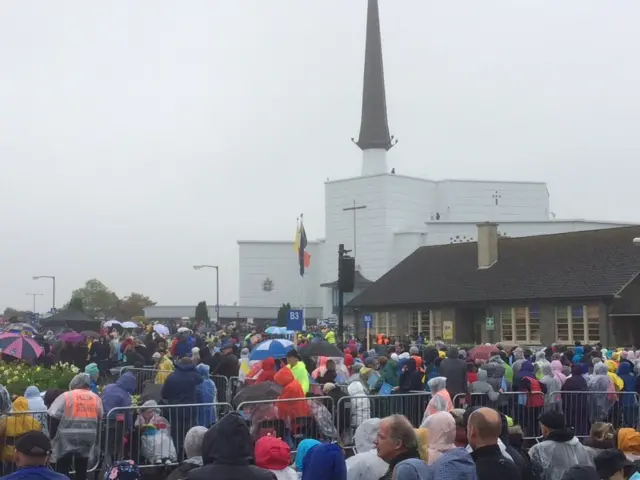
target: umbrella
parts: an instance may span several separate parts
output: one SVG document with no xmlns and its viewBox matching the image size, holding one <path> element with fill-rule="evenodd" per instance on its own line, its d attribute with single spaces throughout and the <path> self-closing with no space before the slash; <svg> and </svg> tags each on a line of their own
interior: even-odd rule
<svg viewBox="0 0 640 480">
<path fill-rule="evenodd" d="M 274 340 L 268 340 L 261 343 L 252 350 L 249 359 L 250 361 L 259 360 L 263 360 L 269 357 L 276 358 L 284 358 L 288 352 L 294 348 L 293 342 L 283 339 L 276 339 Z"/>
<path fill-rule="evenodd" d="M 33 340 L 22 335 L 13 333 L 0 334 L 0 347 L 3 353 L 20 359 L 29 361 L 39 357 L 43 354 L 44 349 Z"/>
<path fill-rule="evenodd" d="M 101 335 L 97 332 L 91 331 L 82 331 L 81 334 L 82 335 L 88 338 L 99 338 L 100 336 Z"/>
<path fill-rule="evenodd" d="M 73 343 L 78 343 L 84 340 L 85 339 L 84 335 L 81 334 L 76 332 L 68 332 L 70 333 L 66 333 L 59 335 L 59 339 L 64 342 Z"/>
<path fill-rule="evenodd" d="M 153 330 L 157 333 L 161 335 L 169 335 L 170 331 L 169 333 L 169 328 L 162 324 L 156 324 L 153 326 Z"/>
<path fill-rule="evenodd" d="M 266 334 L 273 335 L 280 334 L 282 329 L 280 328 L 282 327 L 272 326 L 270 327 L 268 327 L 265 331 Z"/>
<path fill-rule="evenodd" d="M 492 353 L 498 350 L 495 346 L 491 345 L 482 345 L 471 348 L 467 353 L 467 359 L 472 361 L 481 360 L 487 361 Z"/>
<path fill-rule="evenodd" d="M 334 344 L 324 341 L 317 342 L 313 342 L 309 344 L 305 347 L 300 350 L 300 354 L 309 357 L 319 356 L 334 357 L 343 357 L 344 355 L 342 351 Z"/>
<path fill-rule="evenodd" d="M 276 383 L 267 381 L 257 384 L 245 386 L 240 389 L 233 399 L 232 403 L 237 409 L 237 406 L 244 402 L 250 401 L 273 400 L 279 397 L 282 391 L 282 387 Z"/>
<path fill-rule="evenodd" d="M 110 320 L 104 323 L 105 328 L 106 327 L 112 327 L 118 325 L 118 326 L 122 326 L 121 322 L 120 322 L 116 320 Z"/>
<path fill-rule="evenodd" d="M 121 325 L 124 328 L 128 329 L 132 329 L 141 328 L 135 322 L 128 321 L 121 323 Z"/>
<path fill-rule="evenodd" d="M 6 326 L 4 330 L 11 333 L 21 333 L 27 331 L 33 334 L 37 333 L 37 329 L 31 325 L 26 323 L 13 323 L 15 324 L 10 324 Z"/>
<path fill-rule="evenodd" d="M 186 327 L 181 327 L 177 329 L 177 332 L 180 333 L 187 332 L 191 332 L 191 329 L 190 329 Z"/>
</svg>

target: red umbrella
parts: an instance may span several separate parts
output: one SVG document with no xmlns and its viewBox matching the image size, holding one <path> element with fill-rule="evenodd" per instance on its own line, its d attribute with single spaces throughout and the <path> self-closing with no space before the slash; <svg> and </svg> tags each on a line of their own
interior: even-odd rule
<svg viewBox="0 0 640 480">
<path fill-rule="evenodd" d="M 488 361 L 490 354 L 499 350 L 493 345 L 481 345 L 473 348 L 468 351 L 468 356 L 467 358 L 473 361 L 481 360 Z"/>
</svg>

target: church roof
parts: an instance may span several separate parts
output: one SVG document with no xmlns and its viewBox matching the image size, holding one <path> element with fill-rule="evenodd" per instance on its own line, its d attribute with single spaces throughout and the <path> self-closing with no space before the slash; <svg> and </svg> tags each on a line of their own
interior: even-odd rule
<svg viewBox="0 0 640 480">
<path fill-rule="evenodd" d="M 361 150 L 382 149 L 389 150 L 394 144 L 390 136 L 388 124 L 383 64 L 378 0 L 368 0 L 363 87 L 362 108 L 361 122 L 359 139 L 356 143 Z"/>
<path fill-rule="evenodd" d="M 477 242 L 421 247 L 388 272 L 349 303 L 350 307 L 385 308 L 495 301 L 590 298 L 615 297 L 640 273 L 640 248 L 633 245 L 633 239 L 640 236 L 640 226 L 605 229 L 517 238 L 498 238 L 498 261 L 488 269 L 478 269 Z"/>
</svg>

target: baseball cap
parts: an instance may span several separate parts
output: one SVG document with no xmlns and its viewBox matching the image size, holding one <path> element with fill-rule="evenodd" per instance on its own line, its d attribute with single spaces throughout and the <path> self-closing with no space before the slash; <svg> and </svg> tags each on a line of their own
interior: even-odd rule
<svg viewBox="0 0 640 480">
<path fill-rule="evenodd" d="M 48 437 L 40 431 L 29 431 L 19 437 L 15 444 L 15 449 L 24 455 L 36 457 L 44 457 L 50 454 L 52 450 L 52 446 Z"/>
<path fill-rule="evenodd" d="M 632 464 L 621 451 L 614 449 L 607 449 L 598 454 L 594 459 L 595 468 L 600 478 L 608 478 L 612 476 L 617 472 L 622 470 Z"/>
</svg>

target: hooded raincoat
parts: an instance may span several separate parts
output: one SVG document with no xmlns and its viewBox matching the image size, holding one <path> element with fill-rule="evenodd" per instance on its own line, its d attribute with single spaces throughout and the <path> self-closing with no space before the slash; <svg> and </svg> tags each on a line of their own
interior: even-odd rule
<svg viewBox="0 0 640 480">
<path fill-rule="evenodd" d="M 371 417 L 371 412 L 370 401 L 361 382 L 354 382 L 349 384 L 347 388 L 348 394 L 353 398 L 350 400 L 351 408 L 351 427 L 356 427 Z"/>
<path fill-rule="evenodd" d="M 286 420 L 291 424 L 295 418 L 308 416 L 310 411 L 301 386 L 294 376 L 291 370 L 287 368 L 282 368 L 276 374 L 274 378 L 275 382 L 284 388 L 277 400 L 298 399 L 302 399 L 297 401 L 286 401 L 277 403 L 278 414 L 280 418 Z"/>
<path fill-rule="evenodd" d="M 33 417 L 41 423 L 43 433 L 48 436 L 48 430 L 47 408 L 39 390 L 36 386 L 30 386 L 25 390 L 24 397 L 27 399 L 29 412 L 42 412 L 40 413 L 34 413 Z"/>
<path fill-rule="evenodd" d="M 215 384 L 209 377 L 210 367 L 207 365 L 202 363 L 196 366 L 197 373 L 202 377 L 203 381 L 196 388 L 197 403 L 209 404 L 216 403 L 217 399 L 217 390 Z M 209 428 L 216 420 L 216 406 L 203 406 L 198 408 L 197 417 L 197 425 Z"/>
<path fill-rule="evenodd" d="M 465 361 L 458 359 L 459 353 L 457 347 L 450 347 L 447 352 L 447 357 L 441 363 L 438 370 L 439 376 L 447 378 L 446 385 L 451 398 L 460 393 L 467 393 L 466 368 Z"/>
<path fill-rule="evenodd" d="M 380 418 L 372 418 L 361 423 L 356 430 L 354 439 L 356 455 L 351 457 L 346 460 L 347 472 L 347 480 L 360 480 L 377 479 L 384 475 L 388 468 L 388 464 L 377 455 L 374 442 L 379 431 Z"/>
<path fill-rule="evenodd" d="M 126 427 L 130 432 L 132 425 L 132 413 L 130 410 L 124 411 L 123 410 L 111 412 L 112 409 L 122 407 L 130 407 L 132 403 L 131 396 L 136 391 L 137 379 L 131 372 L 127 372 L 117 379 L 115 384 L 107 385 L 104 389 L 101 397 L 104 410 L 107 414 L 107 418 L 114 421 L 119 414 L 124 414 Z"/>
<path fill-rule="evenodd" d="M 422 426 L 428 430 L 428 465 L 433 464 L 444 454 L 456 448 L 454 443 L 456 434 L 456 425 L 452 415 L 446 412 L 439 412 L 432 415 L 423 422 Z"/>
<path fill-rule="evenodd" d="M 532 463 L 542 470 L 542 480 L 561 480 L 566 472 L 574 465 L 588 465 L 592 466 L 593 462 L 590 454 L 574 435 L 572 429 L 568 428 L 563 430 L 554 430 L 541 442 L 533 446 L 529 451 Z"/>
<path fill-rule="evenodd" d="M 453 409 L 453 404 L 449 392 L 446 387 L 447 383 L 447 379 L 444 377 L 437 377 L 429 381 L 429 386 L 432 397 L 425 410 L 421 427 L 425 427 L 425 422 L 428 417 L 439 412 L 451 412 Z"/>
</svg>

